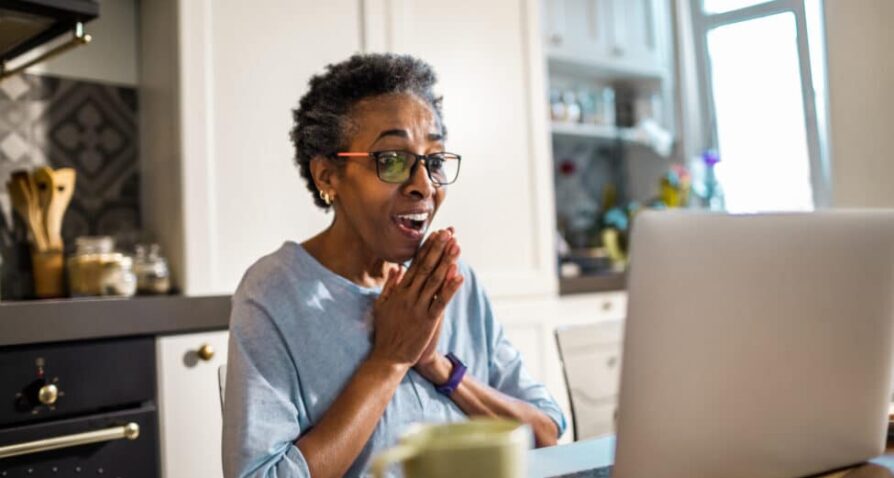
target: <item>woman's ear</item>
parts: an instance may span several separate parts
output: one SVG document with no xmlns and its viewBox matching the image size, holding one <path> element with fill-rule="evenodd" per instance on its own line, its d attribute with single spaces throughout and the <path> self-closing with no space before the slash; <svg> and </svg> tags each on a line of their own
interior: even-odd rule
<svg viewBox="0 0 894 478">
<path fill-rule="evenodd" d="M 335 196 L 335 186 L 332 181 L 336 175 L 336 165 L 328 158 L 321 156 L 315 156 L 310 163 L 310 169 L 313 180 L 317 188 L 321 193 L 325 193 L 331 196 Z"/>
</svg>

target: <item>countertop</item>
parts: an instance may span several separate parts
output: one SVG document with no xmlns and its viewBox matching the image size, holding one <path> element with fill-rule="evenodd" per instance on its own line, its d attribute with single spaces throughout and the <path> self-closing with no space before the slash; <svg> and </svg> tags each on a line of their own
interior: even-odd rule
<svg viewBox="0 0 894 478">
<path fill-rule="evenodd" d="M 55 300 L 0 302 L 0 347 L 44 343 L 144 335 L 165 335 L 227 329 L 230 311 L 230 296 L 185 297 L 180 295 L 157 297 L 61 299 Z"/>
<path fill-rule="evenodd" d="M 528 452 L 529 469 L 527 478 L 568 477 L 588 477 L 587 471 L 613 464 L 615 443 L 615 436 L 588 439 L 570 444 L 532 450 Z M 888 441 L 884 454 L 866 463 L 825 474 L 812 475 L 816 478 L 894 478 L 894 442 Z"/>
</svg>

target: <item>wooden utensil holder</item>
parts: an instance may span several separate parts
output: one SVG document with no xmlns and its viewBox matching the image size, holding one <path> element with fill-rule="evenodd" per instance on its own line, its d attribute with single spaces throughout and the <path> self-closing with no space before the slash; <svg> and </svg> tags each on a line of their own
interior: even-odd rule
<svg viewBox="0 0 894 478">
<path fill-rule="evenodd" d="M 44 251 L 32 251 L 32 267 L 34 279 L 35 295 L 39 298 L 56 298 L 64 296 L 64 259 L 62 250 L 48 250 Z"/>
</svg>

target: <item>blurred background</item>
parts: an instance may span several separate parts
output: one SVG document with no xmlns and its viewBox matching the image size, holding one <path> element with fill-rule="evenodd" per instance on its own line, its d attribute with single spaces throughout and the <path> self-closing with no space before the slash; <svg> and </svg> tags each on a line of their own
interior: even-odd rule
<svg viewBox="0 0 894 478">
<path fill-rule="evenodd" d="M 45 166 L 75 170 L 77 185 L 61 227 L 66 259 L 105 245 L 77 238 L 109 236 L 127 269 L 126 257 L 168 279 L 155 291 L 185 297 L 231 294 L 248 265 L 286 240 L 302 241 L 327 226 L 331 218 L 316 209 L 295 166 L 289 136 L 291 113 L 312 75 L 356 52 L 409 52 L 431 63 L 438 74 L 451 150 L 463 155 L 463 168 L 434 226 L 455 225 L 466 259 L 479 274 L 511 339 L 524 354 L 532 373 L 547 384 L 568 411 L 567 393 L 553 334 L 558 326 L 588 323 L 605 324 L 605 339 L 597 346 L 603 390 L 589 398 L 601 412 L 602 430 L 611 432 L 624 310 L 629 233 L 638 210 L 684 208 L 734 212 L 805 211 L 830 207 L 894 207 L 894 54 L 894 3 L 889 0 L 358 0 L 103 0 L 72 2 L 94 12 L 75 15 L 93 41 L 16 72 L 17 67 L 79 36 L 70 22 L 52 38 L 39 38 L 43 2 L 21 1 L 0 9 L 0 43 L 6 48 L 0 92 L 0 179 L 7 183 L 15 172 Z M 0 193 L 1 300 L 28 300 L 36 296 L 28 224 L 14 213 L 14 201 L 5 190 Z M 163 445 L 166 469 L 194 471 L 170 476 L 212 476 L 199 457 L 216 457 L 214 435 L 203 451 L 195 449 L 176 464 L 177 449 Z M 211 411 L 212 426 L 196 426 L 197 407 L 218 407 L 212 402 L 190 400 L 181 415 L 162 418 L 171 430 L 214 429 Z"/>
</svg>

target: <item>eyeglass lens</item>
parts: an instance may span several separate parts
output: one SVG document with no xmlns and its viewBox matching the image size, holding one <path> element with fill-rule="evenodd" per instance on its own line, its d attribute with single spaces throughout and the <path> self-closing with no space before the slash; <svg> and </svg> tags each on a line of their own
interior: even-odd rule
<svg viewBox="0 0 894 478">
<path fill-rule="evenodd" d="M 391 183 L 402 183 L 408 180 L 416 164 L 417 156 L 411 153 L 398 151 L 389 151 L 376 154 L 378 176 L 381 180 Z M 459 159 L 457 155 L 436 153 L 425 157 L 425 164 L 429 176 L 432 181 L 439 185 L 449 184 L 456 180 L 459 168 Z"/>
</svg>

